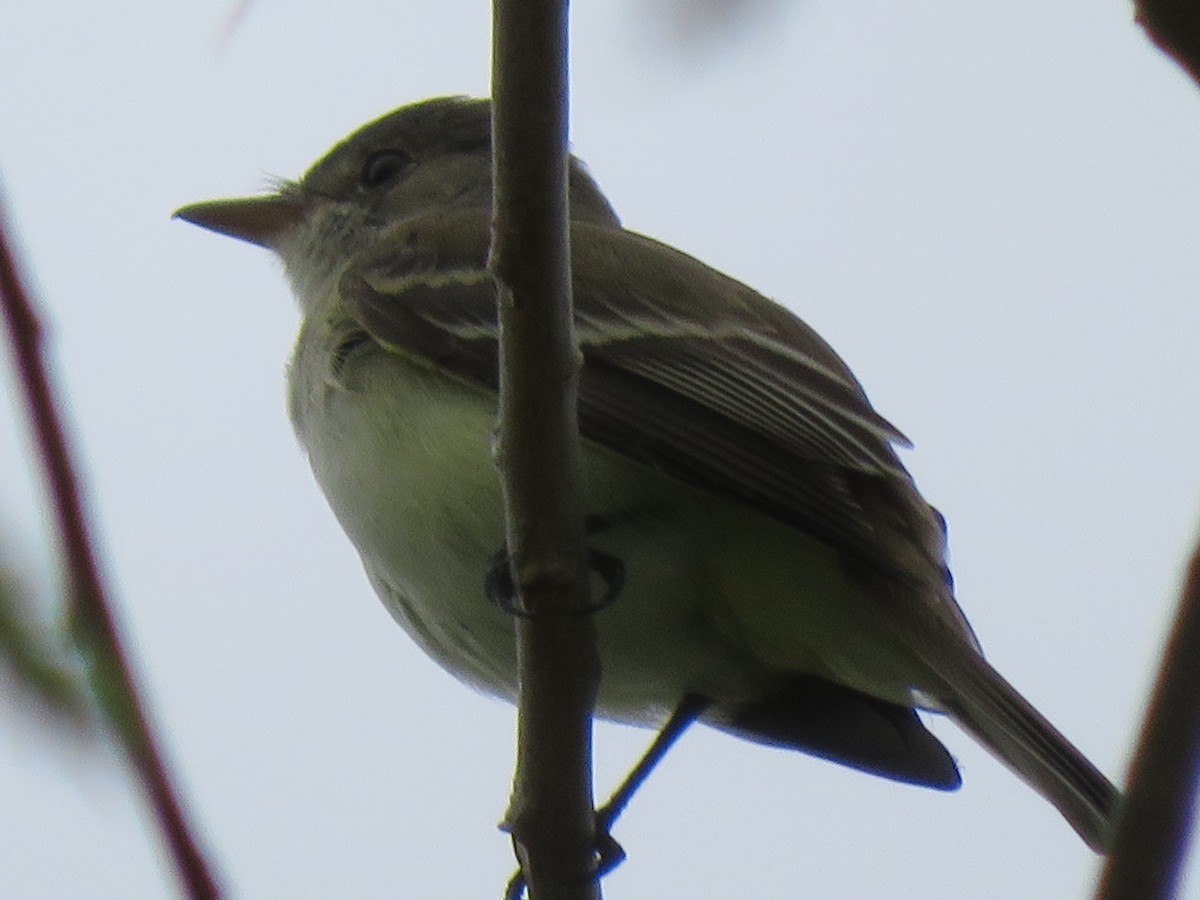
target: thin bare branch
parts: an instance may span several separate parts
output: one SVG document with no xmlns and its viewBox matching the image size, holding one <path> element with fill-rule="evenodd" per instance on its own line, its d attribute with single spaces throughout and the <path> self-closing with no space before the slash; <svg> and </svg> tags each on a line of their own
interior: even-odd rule
<svg viewBox="0 0 1200 900">
<path fill-rule="evenodd" d="M 1200 561 L 1200 545 L 1193 555 L 1158 679 L 1131 768 L 1128 790 L 1118 818 L 1115 838 L 1096 895 L 1097 900 L 1166 900 L 1174 895 L 1193 820 L 1200 763 Z"/>
<path fill-rule="evenodd" d="M 1115 838 L 1096 892 L 1096 900 L 1166 900 L 1174 895 L 1192 828 L 1200 764 L 1200 543 L 1193 556 L 1150 705 L 1131 766 L 1128 788 L 1117 822 Z M 1136 18 L 1159 48 L 1170 55 L 1200 84 L 1200 5 L 1193 0 L 1136 0 Z"/>
<path fill-rule="evenodd" d="M 53 509 L 67 582 L 65 586 L 73 634 L 88 667 L 89 680 L 104 717 L 127 754 L 171 854 L 179 878 L 188 897 L 203 900 L 220 895 L 210 869 L 197 847 L 149 724 L 111 614 L 82 509 L 81 496 L 41 349 L 42 330 L 18 273 L 15 258 L 6 235 L 4 214 L 0 209 L 0 300 Z"/>
<path fill-rule="evenodd" d="M 591 779 L 591 716 L 599 675 L 594 626 L 588 610 L 576 395 L 581 360 L 573 328 L 567 212 L 567 9 L 564 0 L 494 0 L 493 101 L 496 216 L 490 266 L 500 286 L 501 360 L 501 436 L 497 452 L 506 501 L 508 545 L 521 606 L 529 615 L 517 620 L 520 679 L 518 757 L 513 793 L 506 819 L 532 900 L 598 900 Z"/>
</svg>

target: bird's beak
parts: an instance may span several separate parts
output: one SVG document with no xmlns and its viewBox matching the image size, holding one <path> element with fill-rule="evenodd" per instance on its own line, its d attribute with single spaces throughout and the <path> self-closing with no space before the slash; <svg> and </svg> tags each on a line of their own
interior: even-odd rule
<svg viewBox="0 0 1200 900">
<path fill-rule="evenodd" d="M 216 232 L 241 239 L 272 250 L 279 236 L 291 227 L 302 221 L 306 213 L 300 199 L 280 194 L 270 194 L 265 196 L 199 202 L 182 207 L 174 213 L 174 217 Z"/>
</svg>

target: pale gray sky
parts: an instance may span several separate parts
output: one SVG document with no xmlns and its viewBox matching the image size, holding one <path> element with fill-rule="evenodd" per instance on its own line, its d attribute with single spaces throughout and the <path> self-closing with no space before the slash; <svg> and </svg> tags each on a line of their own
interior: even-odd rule
<svg viewBox="0 0 1200 900">
<path fill-rule="evenodd" d="M 629 226 L 677 245 L 789 305 L 825 335 L 855 368 L 877 407 L 917 443 L 906 457 L 927 497 L 947 515 L 959 595 L 993 662 L 1106 771 L 1120 779 L 1200 506 L 1197 337 L 1200 333 L 1200 94 L 1143 37 L 1125 0 L 987 3 L 798 2 L 718 56 L 675 51 L 645 24 L 649 1 L 575 4 L 573 142 Z M 285 284 L 269 254 L 168 220 L 187 201 L 257 191 L 271 175 L 294 176 L 352 128 L 400 104 L 438 94 L 488 92 L 488 5 L 422 0 L 401 4 L 260 0 L 224 47 L 214 40 L 232 0 L 194 5 L 118 0 L 103 4 L 20 4 L 0 32 L 0 178 L 40 296 L 110 582 L 174 763 L 232 897 L 497 897 L 513 863 L 495 823 L 503 812 L 512 766 L 513 710 L 461 687 L 420 655 L 377 603 L 295 447 L 283 409 L 282 370 L 297 321 Z M 616 829 L 631 858 L 607 881 L 607 897 L 1084 898 L 1097 862 L 1053 810 L 947 722 L 933 723 L 964 768 L 965 787 L 951 796 L 898 785 L 700 729 L 686 736 Z M 117 764 L 58 750 L 9 709 L 0 713 L 0 895 L 24 898 L 151 898 L 172 894 L 155 842 Z M 15 408 L 0 413 L 2 525 L 46 579 L 40 509 Z M 597 728 L 598 793 L 606 793 L 651 735 L 605 724 Z"/>
</svg>

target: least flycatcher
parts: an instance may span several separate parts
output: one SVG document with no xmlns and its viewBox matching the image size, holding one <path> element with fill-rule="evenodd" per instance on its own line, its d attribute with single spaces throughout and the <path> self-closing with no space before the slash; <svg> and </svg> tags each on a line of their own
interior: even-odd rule
<svg viewBox="0 0 1200 900">
<path fill-rule="evenodd" d="M 570 163 L 571 246 L 576 324 L 585 361 L 579 395 L 589 547 L 622 567 L 623 589 L 596 617 L 602 666 L 598 711 L 607 718 L 654 725 L 681 706 L 710 725 L 762 743 L 788 746 L 883 777 L 948 790 L 961 783 L 955 760 L 923 724 L 916 710 L 946 714 L 1053 804 L 1094 850 L 1104 849 L 1118 792 L 1101 773 L 987 663 L 952 593 L 942 517 L 924 501 L 892 448 L 905 438 L 873 409 L 848 367 L 814 331 L 785 309 L 690 256 L 622 227 L 611 207 L 577 159 Z M 301 179 L 265 196 L 194 204 L 177 212 L 183 220 L 272 249 L 282 260 L 304 317 L 289 374 L 291 418 L 319 483 L 388 610 L 423 649 L 458 678 L 512 699 L 517 677 L 512 616 L 484 597 L 485 575 L 504 539 L 501 491 L 488 447 L 497 417 L 497 292 L 486 268 L 492 201 L 489 103 L 450 97 L 407 106 L 362 128 L 334 148 Z"/>
</svg>

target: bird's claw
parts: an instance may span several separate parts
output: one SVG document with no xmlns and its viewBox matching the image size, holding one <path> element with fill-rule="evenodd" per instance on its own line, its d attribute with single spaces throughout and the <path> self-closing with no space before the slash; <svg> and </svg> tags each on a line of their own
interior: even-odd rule
<svg viewBox="0 0 1200 900">
<path fill-rule="evenodd" d="M 597 813 L 597 833 L 595 839 L 595 857 L 592 871 L 579 879 L 580 883 L 590 882 L 605 876 L 617 867 L 626 857 L 626 853 L 620 843 L 615 840 L 604 826 L 605 811 L 600 809 Z M 518 869 L 508 881 L 503 900 L 523 900 L 527 884 L 522 870 Z"/>
<path fill-rule="evenodd" d="M 524 618 L 530 617 L 531 613 L 519 605 L 517 592 L 512 576 L 506 544 L 500 548 L 491 558 L 484 581 L 484 592 L 488 600 L 509 614 Z M 590 615 L 603 609 L 615 602 L 625 585 L 625 569 L 620 559 L 612 555 L 594 550 L 588 550 L 587 557 L 588 567 L 597 573 L 605 581 L 606 589 L 601 599 L 574 613 L 574 615 Z"/>
</svg>

